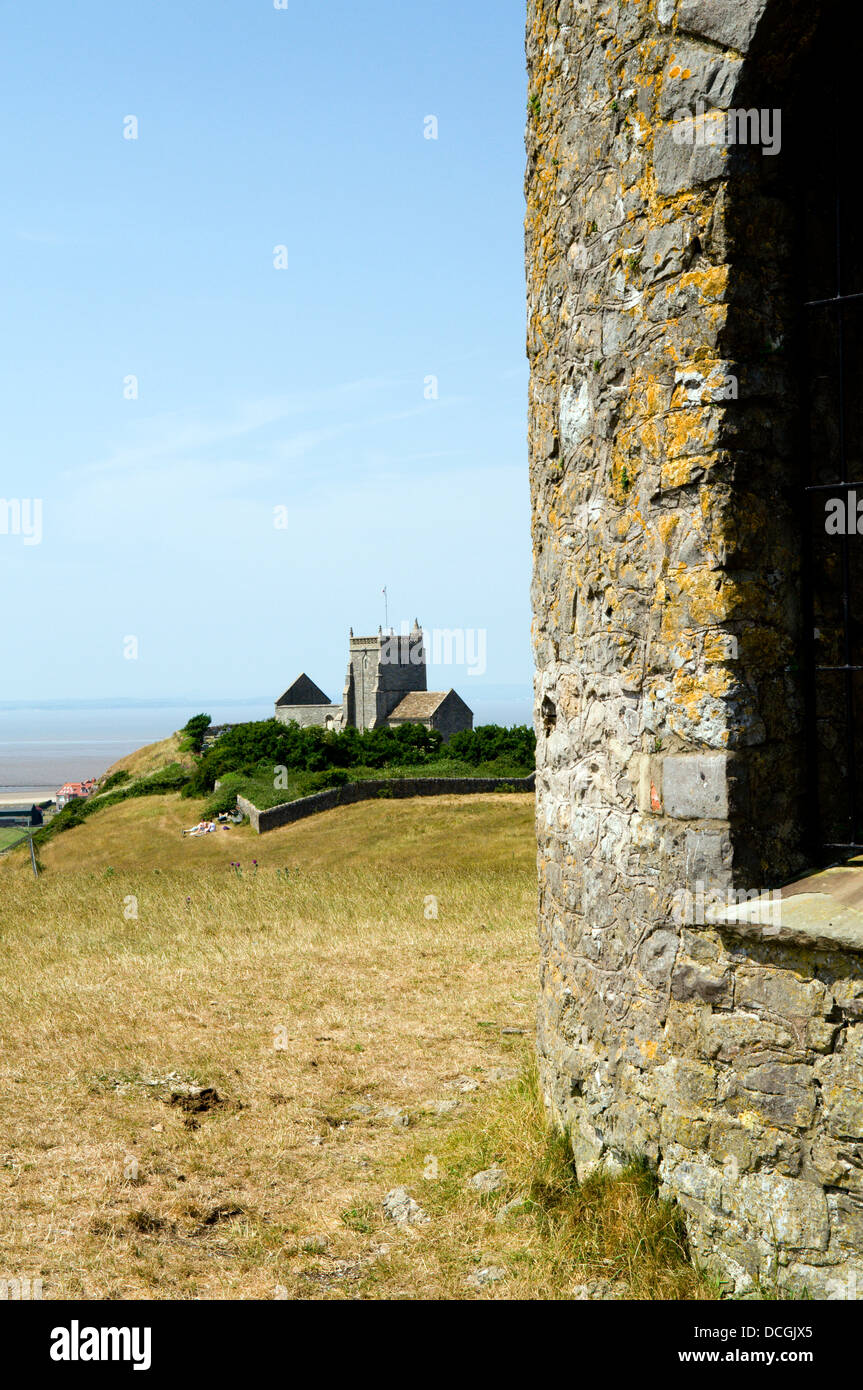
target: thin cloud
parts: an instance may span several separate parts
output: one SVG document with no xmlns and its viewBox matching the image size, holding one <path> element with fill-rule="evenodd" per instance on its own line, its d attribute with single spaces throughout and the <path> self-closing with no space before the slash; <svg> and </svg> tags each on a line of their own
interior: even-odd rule
<svg viewBox="0 0 863 1390">
<path fill-rule="evenodd" d="M 178 412 L 156 416 L 139 424 L 139 431 L 148 436 L 141 444 L 118 447 L 106 458 L 65 471 L 61 476 L 78 478 L 104 473 L 116 475 L 118 471 L 131 471 L 170 457 L 209 450 L 302 415 L 328 413 L 359 396 L 405 385 L 389 378 L 358 380 L 298 396 L 265 399 L 240 405 L 233 416 L 214 423 L 193 419 L 183 419 Z M 271 451 L 280 458 L 300 457 L 315 447 L 356 430 L 393 422 L 422 413 L 422 407 L 410 411 L 395 412 L 299 432 L 292 440 L 276 442 Z"/>
</svg>

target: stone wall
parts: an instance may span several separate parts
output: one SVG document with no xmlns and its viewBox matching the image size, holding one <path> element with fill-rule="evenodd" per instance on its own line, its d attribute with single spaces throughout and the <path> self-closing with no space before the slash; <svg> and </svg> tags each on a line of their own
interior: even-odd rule
<svg viewBox="0 0 863 1390">
<path fill-rule="evenodd" d="M 260 834 L 339 806 L 382 797 L 399 799 L 424 796 L 465 795 L 496 792 L 534 792 L 536 778 L 532 775 L 526 778 L 440 778 L 380 779 L 351 783 L 324 791 L 272 808 L 260 810 L 242 796 L 237 797 L 238 808 Z"/>
<path fill-rule="evenodd" d="M 694 1253 L 708 1265 L 718 1265 L 740 1290 L 762 1279 L 807 1289 L 814 1298 L 863 1298 L 863 936 L 850 951 L 826 930 L 796 933 L 778 927 L 737 924 L 717 930 L 683 929 L 672 973 L 668 1014 L 653 1076 L 641 1092 L 650 1095 L 654 1117 L 644 1146 L 658 1162 L 666 1190 L 678 1199 L 685 1213 Z"/>
<path fill-rule="evenodd" d="M 795 342 L 795 181 L 804 177 L 789 120 L 783 151 L 704 140 L 704 119 L 748 107 L 791 114 L 800 102 L 810 41 L 823 6 L 784 0 L 528 0 L 527 254 L 540 921 L 542 967 L 539 1042 L 544 1090 L 553 1115 L 570 1129 L 580 1175 L 646 1153 L 684 1207 L 694 1248 L 744 1285 L 756 1276 L 815 1283 L 823 1297 L 857 1269 L 850 1251 L 863 1252 L 860 1157 L 847 1126 L 860 1126 L 857 1025 L 831 985 L 858 972 L 854 953 L 827 960 L 767 941 L 755 945 L 679 928 L 674 919 L 674 895 L 698 882 L 715 889 L 773 887 L 807 868 L 807 743 L 800 643 L 805 624 L 797 501 L 799 398 Z M 679 139 L 683 109 L 698 113 L 691 144 Z M 770 1239 L 765 1215 L 784 1212 Z"/>
<path fill-rule="evenodd" d="M 330 704 L 312 705 L 276 705 L 275 710 L 275 718 L 280 722 L 287 724 L 293 721 L 303 728 L 312 727 L 331 727 L 337 730 L 342 728 L 343 709 L 341 705 Z"/>
</svg>

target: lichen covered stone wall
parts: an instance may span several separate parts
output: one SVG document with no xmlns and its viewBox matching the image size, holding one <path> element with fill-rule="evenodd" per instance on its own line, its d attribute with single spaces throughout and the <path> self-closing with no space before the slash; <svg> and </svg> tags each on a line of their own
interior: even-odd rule
<svg viewBox="0 0 863 1390">
<path fill-rule="evenodd" d="M 673 911 L 682 889 L 769 888 L 805 870 L 805 730 L 799 654 L 802 621 L 799 519 L 795 509 L 796 410 L 793 165 L 786 151 L 678 138 L 682 110 L 693 111 L 695 122 L 742 107 L 782 108 L 818 21 L 819 5 L 785 0 L 528 0 L 527 258 L 539 867 L 542 964 L 539 1046 L 546 1097 L 557 1120 L 569 1127 L 580 1173 L 646 1153 L 685 1208 L 694 1246 L 743 1283 L 777 1270 L 793 1283 L 828 1265 L 837 1279 L 863 1241 L 859 1152 L 844 1153 L 856 1176 L 843 1189 L 822 1152 L 852 1139 L 831 1131 L 823 1078 L 853 1073 L 857 1034 L 812 962 L 771 944 L 726 946 L 713 931 L 683 931 Z M 769 1250 L 760 1219 L 773 1201 L 789 1213 Z"/>
<path fill-rule="evenodd" d="M 657 1055 L 658 1063 L 646 1088 L 656 1121 L 654 1137 L 662 1180 L 684 1209 L 694 1253 L 707 1265 L 716 1265 L 742 1290 L 760 1281 L 786 1283 L 817 1298 L 863 1298 L 863 954 L 787 940 L 768 927 L 741 938 L 736 930 L 683 930 L 671 977 L 668 1013 Z"/>
</svg>

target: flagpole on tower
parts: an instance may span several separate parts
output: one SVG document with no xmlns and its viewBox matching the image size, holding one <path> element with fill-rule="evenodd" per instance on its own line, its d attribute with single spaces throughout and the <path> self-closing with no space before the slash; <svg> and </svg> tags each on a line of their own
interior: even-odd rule
<svg viewBox="0 0 863 1390">
<path fill-rule="evenodd" d="M 385 623 L 384 630 L 388 632 L 389 631 L 388 616 L 388 608 L 387 589 L 385 585 L 382 591 L 384 597 L 385 607 Z"/>
</svg>

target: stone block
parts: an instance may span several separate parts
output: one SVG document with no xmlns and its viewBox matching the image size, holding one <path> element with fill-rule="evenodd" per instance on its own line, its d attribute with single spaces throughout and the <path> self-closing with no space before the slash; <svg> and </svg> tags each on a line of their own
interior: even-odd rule
<svg viewBox="0 0 863 1390">
<path fill-rule="evenodd" d="M 727 1094 L 725 1102 L 729 1112 L 749 1125 L 773 1126 L 786 1130 L 802 1130 L 811 1126 L 815 1117 L 816 1104 L 814 1088 L 809 1090 L 793 1087 L 778 1091 L 749 1089 L 739 1084 Z"/>
<path fill-rule="evenodd" d="M 667 67 L 660 99 L 659 115 L 666 120 L 676 111 L 684 107 L 692 111 L 699 101 L 709 108 L 726 109 L 731 105 L 739 79 L 742 62 L 739 58 L 726 54 L 721 54 L 689 39 L 681 38 L 674 44 L 674 62 Z"/>
<path fill-rule="evenodd" d="M 737 1006 L 742 1009 L 749 1008 L 774 1014 L 798 1026 L 813 1018 L 822 1019 L 833 1010 L 833 997 L 820 981 L 803 981 L 789 971 L 753 966 L 743 966 L 737 971 L 735 995 Z"/>
<path fill-rule="evenodd" d="M 832 1052 L 839 1029 L 838 1025 L 829 1023 L 819 1019 L 812 1019 L 807 1023 L 805 1036 L 807 1048 L 814 1052 L 825 1053 Z"/>
<path fill-rule="evenodd" d="M 748 51 L 760 20 L 766 8 L 767 0 L 681 0 L 678 12 L 678 30 L 703 37 L 744 54 Z"/>
<path fill-rule="evenodd" d="M 561 391 L 559 417 L 560 439 L 565 449 L 570 450 L 577 448 L 590 435 L 593 428 L 593 409 L 590 398 L 589 384 L 586 379 L 573 385 L 564 386 Z"/>
<path fill-rule="evenodd" d="M 720 1209 L 722 1204 L 722 1174 L 708 1162 L 699 1163 L 691 1160 L 685 1152 L 672 1146 L 660 1164 L 659 1175 L 665 1185 L 676 1195 L 690 1198 L 710 1208 Z"/>
<path fill-rule="evenodd" d="M 812 1142 L 810 1153 L 811 1166 L 821 1182 L 827 1186 L 843 1187 L 863 1193 L 863 1155 L 856 1153 L 854 1144 L 844 1144 L 824 1136 L 820 1136 Z"/>
<path fill-rule="evenodd" d="M 806 1129 L 814 1122 L 816 1107 L 816 1095 L 812 1069 L 803 1065 L 771 1062 L 748 1068 L 741 1077 L 742 1088 L 748 1099 L 762 1114 L 773 1122 L 789 1128 Z"/>
<path fill-rule="evenodd" d="M 795 1259 L 781 1275 L 780 1287 L 797 1296 L 805 1293 L 808 1299 L 822 1301 L 855 1301 L 863 1298 L 863 1265 L 858 1261 L 848 1260 L 839 1266 L 828 1263 L 819 1266 L 800 1262 Z"/>
<path fill-rule="evenodd" d="M 857 1069 L 858 1073 L 863 1071 L 863 1025 L 855 1024 L 847 1029 L 845 1036 L 843 1049 L 840 1055 L 848 1065 Z"/>
<path fill-rule="evenodd" d="M 724 754 L 696 755 L 667 756 L 662 762 L 662 798 L 666 814 L 677 819 L 705 819 L 722 820 L 728 817 L 727 758 Z"/>
<path fill-rule="evenodd" d="M 666 1142 L 672 1142 L 690 1150 L 703 1152 L 707 1147 L 709 1136 L 709 1123 L 704 1120 L 696 1119 L 664 1110 L 661 1118 L 660 1129 L 662 1139 Z"/>
<path fill-rule="evenodd" d="M 820 1186 L 802 1179 L 785 1177 L 779 1174 L 761 1171 L 757 1173 L 743 1175 L 738 1182 L 726 1182 L 723 1187 L 723 1206 L 731 1215 L 760 1231 L 766 1244 L 791 1250 L 826 1251 L 830 1234 L 830 1220 L 825 1194 Z"/>
<path fill-rule="evenodd" d="M 863 1138 L 863 1072 L 854 1058 L 834 1054 L 820 1059 L 814 1068 L 821 1087 L 826 1129 L 830 1136 L 854 1140 Z"/>
<path fill-rule="evenodd" d="M 736 1013 L 712 1013 L 703 1018 L 701 1028 L 702 1046 L 707 1055 L 723 1061 L 733 1061 L 743 1053 L 768 1048 L 788 1048 L 793 1046 L 793 1037 L 787 1029 L 753 1014 Z"/>
<path fill-rule="evenodd" d="M 656 283 L 671 276 L 680 274 L 683 268 L 683 256 L 687 241 L 687 230 L 681 222 L 675 221 L 649 231 L 646 238 L 642 263 L 646 283 Z"/>
<path fill-rule="evenodd" d="M 833 1234 L 840 1244 L 858 1252 L 863 1250 L 863 1203 L 841 1194 L 829 1194 L 827 1199 L 830 1210 Z M 863 1286 L 860 1293 L 863 1295 Z"/>
<path fill-rule="evenodd" d="M 639 753 L 631 762 L 628 772 L 629 778 L 636 788 L 638 810 L 643 816 L 654 816 L 662 814 L 661 787 L 661 760 L 654 756 Z"/>
<path fill-rule="evenodd" d="M 687 884 L 703 883 L 707 889 L 726 886 L 729 882 L 732 858 L 731 842 L 728 832 L 687 829 L 685 840 L 685 872 Z"/>
<path fill-rule="evenodd" d="M 729 972 L 719 973 L 715 971 L 707 971 L 689 962 L 684 962 L 677 965 L 672 976 L 671 987 L 672 996 L 676 1001 L 684 1002 L 695 999 L 709 1004 L 722 1005 L 730 1004 L 733 992 L 732 978 Z"/>
<path fill-rule="evenodd" d="M 737 1176 L 753 1167 L 756 1150 L 752 1133 L 743 1126 L 726 1120 L 719 1120 L 712 1125 L 708 1142 L 708 1150 L 713 1160 L 724 1168 L 729 1167 Z"/>
<path fill-rule="evenodd" d="M 782 1094 L 797 1090 L 813 1090 L 814 1085 L 812 1069 L 804 1065 L 773 1062 L 766 1062 L 749 1068 L 742 1075 L 743 1085 L 748 1089 L 771 1094 Z"/>
<path fill-rule="evenodd" d="M 831 987 L 838 1007 L 848 1016 L 855 1019 L 863 1018 L 863 979 L 856 977 L 852 977 L 834 981 Z"/>
<path fill-rule="evenodd" d="M 647 980 L 657 988 L 666 987 L 673 968 L 679 944 L 679 939 L 676 933 L 668 929 L 661 928 L 649 935 L 639 948 L 638 955 L 639 968 Z"/>
<path fill-rule="evenodd" d="M 690 1113 L 694 1110 L 711 1110 L 716 1096 L 716 1076 L 714 1068 L 708 1064 L 676 1057 L 655 1071 L 657 1092 L 661 1103 L 669 1107 L 673 1112 Z"/>
<path fill-rule="evenodd" d="M 585 1103 L 580 1097 L 574 1097 L 565 1107 L 563 1118 L 569 1131 L 571 1148 L 578 1181 L 582 1182 L 601 1167 L 606 1146 L 601 1135 L 592 1122 Z"/>
<path fill-rule="evenodd" d="M 708 962 L 719 961 L 723 954 L 721 939 L 717 933 L 704 930 L 694 931 L 684 928 L 681 933 L 682 952 L 688 957 L 697 962 Z"/>
<path fill-rule="evenodd" d="M 685 190 L 695 189 L 721 177 L 726 171 L 727 156 L 723 146 L 680 142 L 680 136 L 675 138 L 675 125 L 669 125 L 657 130 L 654 143 L 654 169 L 656 178 L 657 190 L 662 196 L 671 197 Z"/>
<path fill-rule="evenodd" d="M 665 1030 L 665 1043 L 670 1053 L 697 1056 L 701 1050 L 700 1045 L 700 1029 L 702 1025 L 702 1015 L 709 1013 L 709 1006 L 695 1006 L 691 1003 L 683 1004 L 672 1003 L 669 1009 Z"/>
</svg>

